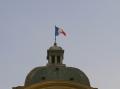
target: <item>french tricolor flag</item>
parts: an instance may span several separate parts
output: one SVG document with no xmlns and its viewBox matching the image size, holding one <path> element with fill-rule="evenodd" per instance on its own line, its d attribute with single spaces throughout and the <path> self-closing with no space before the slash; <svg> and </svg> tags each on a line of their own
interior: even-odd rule
<svg viewBox="0 0 120 89">
<path fill-rule="evenodd" d="M 63 29 L 56 26 L 55 27 L 55 36 L 57 36 L 61 34 L 64 34 L 62 35 L 66 36 L 66 34 Z"/>
</svg>

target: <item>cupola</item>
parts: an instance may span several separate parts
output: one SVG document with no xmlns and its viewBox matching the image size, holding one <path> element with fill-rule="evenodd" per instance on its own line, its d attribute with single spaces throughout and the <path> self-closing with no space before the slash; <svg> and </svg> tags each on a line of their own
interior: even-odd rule
<svg viewBox="0 0 120 89">
<path fill-rule="evenodd" d="M 54 45 L 50 47 L 47 51 L 47 56 L 48 64 L 46 65 L 50 66 L 54 65 L 53 66 L 55 65 L 56 67 L 57 65 L 60 66 L 58 65 L 63 66 L 64 66 L 63 62 L 64 56 L 64 49 L 63 51 L 62 47 L 58 46 L 57 43 L 54 43 Z"/>
</svg>

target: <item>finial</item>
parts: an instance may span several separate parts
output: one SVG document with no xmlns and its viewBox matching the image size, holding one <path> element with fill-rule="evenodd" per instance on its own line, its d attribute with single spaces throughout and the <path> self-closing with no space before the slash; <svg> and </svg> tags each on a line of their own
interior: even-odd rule
<svg viewBox="0 0 120 89">
<path fill-rule="evenodd" d="M 55 41 L 54 46 L 57 46 L 57 43 Z"/>
</svg>

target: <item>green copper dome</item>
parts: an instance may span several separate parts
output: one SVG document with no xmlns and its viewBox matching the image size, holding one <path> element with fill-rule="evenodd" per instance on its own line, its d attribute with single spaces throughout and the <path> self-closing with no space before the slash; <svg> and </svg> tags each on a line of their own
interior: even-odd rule
<svg viewBox="0 0 120 89">
<path fill-rule="evenodd" d="M 85 85 L 90 86 L 89 80 L 87 76 L 80 70 L 76 68 L 71 67 L 59 66 L 47 66 L 43 67 L 38 67 L 34 69 L 30 72 L 26 78 L 25 82 L 25 86 L 32 85 L 30 84 L 34 84 L 46 81 L 55 80 L 62 80 L 75 82 Z"/>
<path fill-rule="evenodd" d="M 26 78 L 25 82 L 25 86 L 27 86 L 38 83 L 46 81 L 60 80 L 69 81 L 75 82 L 85 85 L 90 86 L 89 80 L 87 76 L 80 70 L 76 68 L 70 67 L 66 67 L 64 63 L 63 65 L 64 54 L 64 50 L 61 48 L 63 47 L 57 46 L 57 43 L 54 43 L 54 45 L 50 47 L 47 51 L 47 59 L 48 61 L 47 66 L 34 68 L 28 75 Z"/>
</svg>

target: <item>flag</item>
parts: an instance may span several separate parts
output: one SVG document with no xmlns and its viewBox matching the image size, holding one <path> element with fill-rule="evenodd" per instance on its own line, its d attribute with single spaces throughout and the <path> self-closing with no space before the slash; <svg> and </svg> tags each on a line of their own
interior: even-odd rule
<svg viewBox="0 0 120 89">
<path fill-rule="evenodd" d="M 55 36 L 57 36 L 61 34 L 64 34 L 62 35 L 66 36 L 66 34 L 63 29 L 56 26 L 55 27 Z"/>
</svg>

